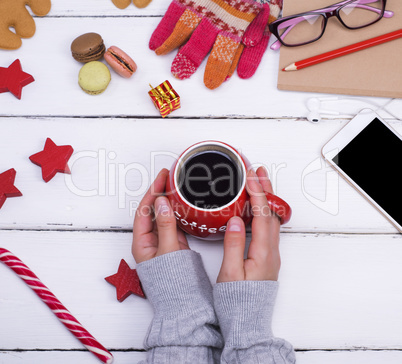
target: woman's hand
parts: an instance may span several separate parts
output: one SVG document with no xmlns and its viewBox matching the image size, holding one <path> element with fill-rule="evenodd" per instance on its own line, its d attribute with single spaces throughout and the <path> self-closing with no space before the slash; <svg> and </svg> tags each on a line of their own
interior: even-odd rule
<svg viewBox="0 0 402 364">
<path fill-rule="evenodd" d="M 161 255 L 172 252 L 185 249 L 189 249 L 188 243 L 184 233 L 179 229 L 177 229 L 175 216 L 168 200 L 163 194 L 165 190 L 166 183 L 169 173 L 168 169 L 162 169 L 145 195 L 142 200 L 136 211 L 133 230 L 133 236 L 132 253 L 136 262 L 140 263 Z"/>
<path fill-rule="evenodd" d="M 220 272 L 217 279 L 217 283 L 247 280 L 259 281 L 264 280 L 277 281 L 281 262 L 279 248 L 280 219 L 269 209 L 266 197 L 265 192 L 273 193 L 272 186 L 265 168 L 261 167 L 255 172 L 251 169 L 247 175 L 247 191 L 250 196 L 250 201 L 253 215 L 252 226 L 252 238 L 248 252 L 247 259 L 244 259 L 244 255 L 246 240 L 245 226 L 243 220 L 238 217 L 231 218 L 228 223 L 224 239 L 224 256 Z"/>
</svg>

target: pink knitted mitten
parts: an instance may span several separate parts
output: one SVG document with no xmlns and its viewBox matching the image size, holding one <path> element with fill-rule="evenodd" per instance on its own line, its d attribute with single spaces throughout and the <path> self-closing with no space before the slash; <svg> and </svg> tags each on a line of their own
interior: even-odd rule
<svg viewBox="0 0 402 364">
<path fill-rule="evenodd" d="M 282 8 L 282 0 L 256 0 L 263 4 L 263 9 L 260 13 L 248 28 L 243 38 L 243 42 L 245 46 L 237 66 L 237 72 L 240 78 L 246 79 L 251 77 L 257 69 L 268 45 L 271 34 L 268 27 L 269 24 L 277 19 Z"/>
</svg>

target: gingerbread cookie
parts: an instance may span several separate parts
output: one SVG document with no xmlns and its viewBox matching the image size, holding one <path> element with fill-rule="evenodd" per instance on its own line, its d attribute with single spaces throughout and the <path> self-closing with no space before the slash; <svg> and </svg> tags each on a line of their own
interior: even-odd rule
<svg viewBox="0 0 402 364">
<path fill-rule="evenodd" d="M 124 9 L 130 5 L 131 1 L 132 0 L 112 0 L 113 4 L 120 9 Z"/>
<path fill-rule="evenodd" d="M 113 4 L 120 9 L 124 9 L 130 5 L 131 1 L 132 0 L 112 0 Z M 149 3 L 153 0 L 133 0 L 134 5 L 139 8 L 144 8 L 149 5 Z"/>
<path fill-rule="evenodd" d="M 26 8 L 26 4 L 30 7 L 33 13 L 38 16 L 44 16 L 49 13 L 51 6 L 51 0 L 0 0 L 0 49 L 18 49 L 22 43 L 21 38 L 30 38 L 35 34 L 36 28 L 34 20 L 29 12 Z M 10 28 L 14 28 L 15 32 L 11 31 Z"/>
</svg>

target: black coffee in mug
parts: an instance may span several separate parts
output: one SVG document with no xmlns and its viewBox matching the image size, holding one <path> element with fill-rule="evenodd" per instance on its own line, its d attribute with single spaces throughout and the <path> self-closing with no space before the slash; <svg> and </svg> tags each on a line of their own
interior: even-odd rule
<svg viewBox="0 0 402 364">
<path fill-rule="evenodd" d="M 198 208 L 207 209 L 211 209 L 220 208 L 230 203 L 238 194 L 242 186 L 243 176 L 243 171 L 239 160 L 232 152 L 221 147 L 214 146 L 204 147 L 187 156 L 183 161 L 178 176 L 178 185 L 181 193 L 185 200 Z"/>
</svg>

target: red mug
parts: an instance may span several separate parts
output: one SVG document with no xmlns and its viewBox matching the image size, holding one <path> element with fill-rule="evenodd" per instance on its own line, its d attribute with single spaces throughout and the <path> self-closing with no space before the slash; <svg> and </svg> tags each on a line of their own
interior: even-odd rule
<svg viewBox="0 0 402 364">
<path fill-rule="evenodd" d="M 246 175 L 251 165 L 249 161 L 235 149 L 228 144 L 218 141 L 204 141 L 193 145 L 184 151 L 174 163 L 170 171 L 166 187 L 166 193 L 174 212 L 179 227 L 187 233 L 199 238 L 209 240 L 215 240 L 222 239 L 226 230 L 226 225 L 229 219 L 234 216 L 240 216 L 247 225 L 252 219 L 251 207 L 246 189 Z M 286 202 L 274 194 L 266 193 L 269 209 L 279 217 L 281 224 L 287 223 L 291 216 L 291 208 Z M 210 193 L 218 185 L 227 187 L 232 193 L 214 191 L 215 195 Z M 228 164 L 218 163 L 213 165 L 207 161 L 212 157 L 217 162 L 228 161 Z M 196 170 L 206 176 L 190 176 L 191 172 Z M 206 205 L 205 201 L 214 201 L 218 200 L 217 204 Z M 201 183 L 205 191 L 199 191 L 200 187 L 196 183 Z M 194 185 L 199 189 L 194 191 Z M 237 183 L 232 183 L 235 179 Z M 222 167 L 224 171 L 222 176 Z"/>
</svg>

